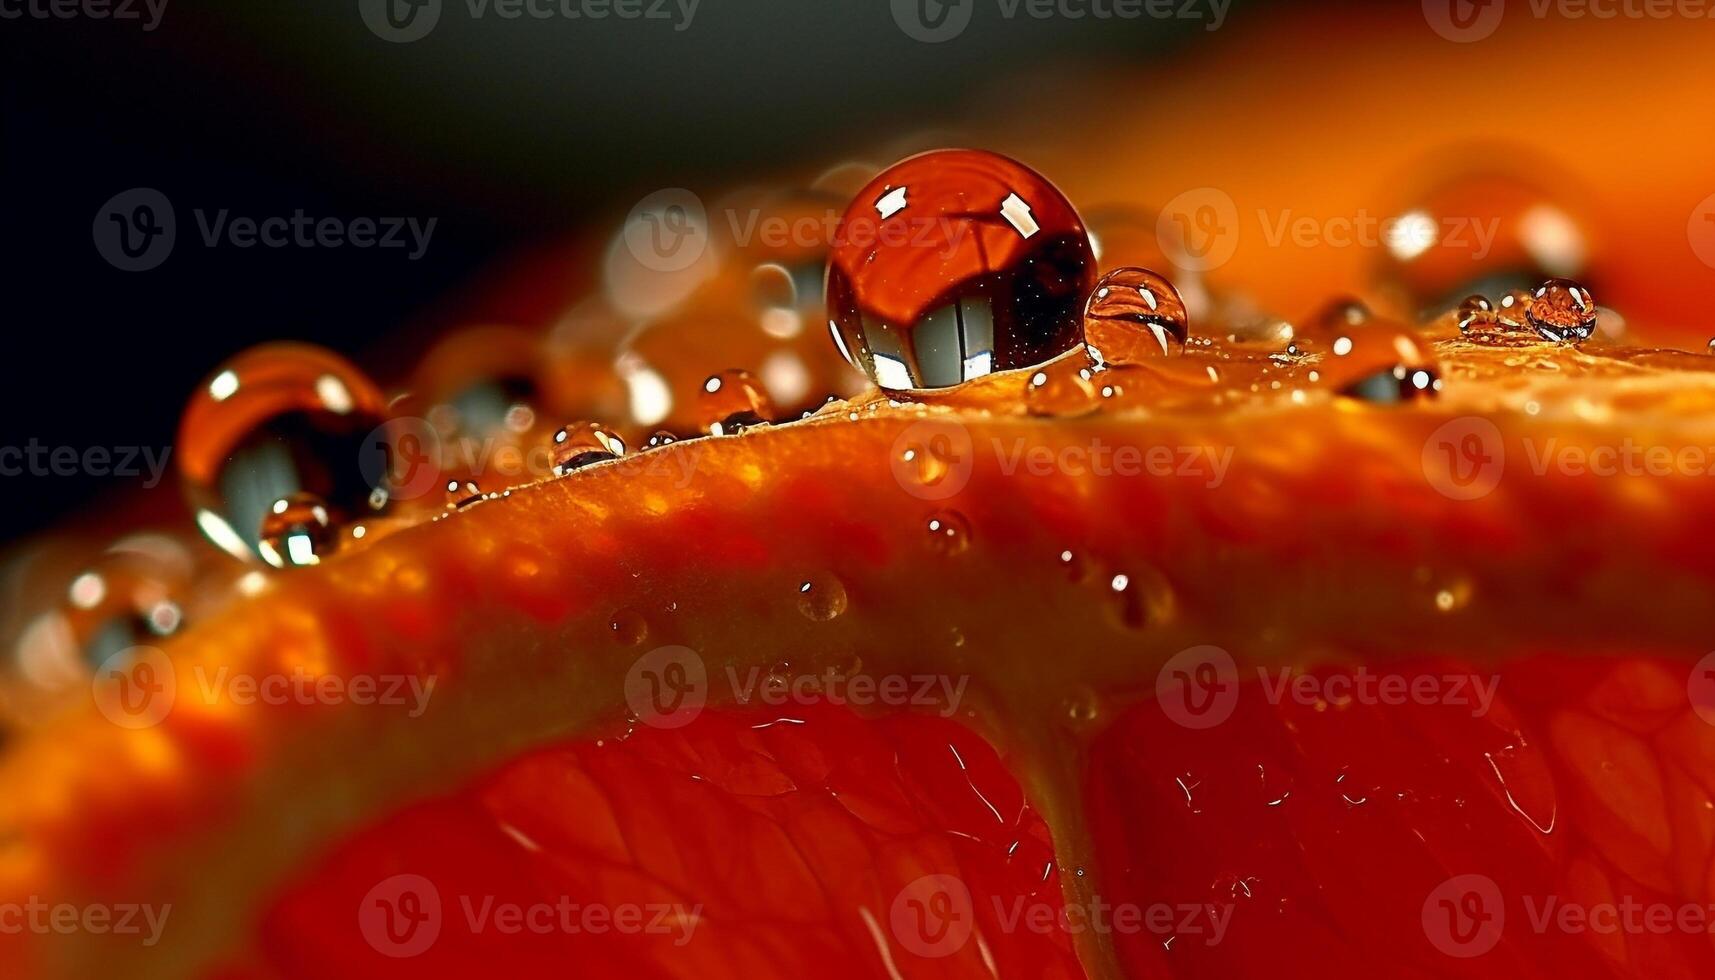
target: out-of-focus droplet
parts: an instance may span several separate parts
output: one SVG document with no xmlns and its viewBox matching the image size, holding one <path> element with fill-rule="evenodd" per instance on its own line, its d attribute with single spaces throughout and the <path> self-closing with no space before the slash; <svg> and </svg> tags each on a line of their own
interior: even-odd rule
<svg viewBox="0 0 1715 980">
<path fill-rule="evenodd" d="M 801 582 L 797 591 L 797 604 L 800 612 L 811 621 L 824 622 L 837 618 L 846 610 L 848 601 L 846 590 L 839 578 L 830 573 L 818 573 Z"/>
<path fill-rule="evenodd" d="M 614 614 L 610 621 L 610 628 L 614 641 L 624 646 L 637 646 L 648 637 L 648 621 L 639 613 L 630 609 L 621 609 Z"/>
<path fill-rule="evenodd" d="M 434 345 L 412 373 L 411 389 L 418 399 L 432 406 L 429 419 L 448 431 L 479 437 L 523 434 L 535 426 L 543 395 L 539 373 L 547 355 L 543 338 L 523 329 L 501 326 L 478 326 L 455 331 Z"/>
<path fill-rule="evenodd" d="M 265 561 L 276 568 L 290 568 L 316 565 L 331 552 L 337 533 L 325 503 L 314 494 L 299 492 L 275 501 L 263 519 L 259 539 L 259 551 Z"/>
<path fill-rule="evenodd" d="M 1090 579 L 1094 572 L 1094 566 L 1082 553 L 1069 549 L 1064 549 L 1057 556 L 1059 566 L 1069 581 L 1075 584 L 1084 584 Z"/>
<path fill-rule="evenodd" d="M 1438 367 L 1426 344 L 1404 327 L 1380 322 L 1373 322 L 1333 337 L 1328 343 L 1316 368 L 1319 383 L 1344 397 L 1379 404 L 1388 404 L 1432 398 L 1439 392 L 1441 384 Z"/>
<path fill-rule="evenodd" d="M 553 437 L 553 465 L 555 473 L 562 476 L 575 470 L 595 463 L 618 458 L 625 454 L 626 446 L 622 438 L 610 428 L 599 423 L 586 421 L 564 426 Z"/>
<path fill-rule="evenodd" d="M 1368 306 L 1361 301 L 1351 297 L 1340 297 L 1326 304 L 1305 322 L 1310 333 L 1333 334 L 1343 332 L 1367 323 L 1373 316 Z"/>
<path fill-rule="evenodd" d="M 1091 728 L 1101 716 L 1101 700 L 1099 695 L 1092 687 L 1080 685 L 1063 698 L 1062 706 L 1067 727 L 1074 732 L 1084 732 Z"/>
<path fill-rule="evenodd" d="M 1488 171 L 1463 173 L 1447 179 L 1397 214 L 1388 226 L 1381 272 L 1382 284 L 1424 314 L 1447 309 L 1461 296 L 1477 291 L 1490 296 L 1532 286 L 1549 277 L 1577 277 L 1588 271 L 1595 239 L 1588 218 L 1569 205 L 1582 197 L 1575 185 L 1563 180 L 1557 192 L 1546 190 L 1541 181 L 1550 179 L 1545 170 L 1526 178 Z"/>
<path fill-rule="evenodd" d="M 1024 399 L 1026 408 L 1031 414 L 1044 417 L 1074 417 L 1096 411 L 1100 406 L 1100 397 L 1093 382 L 1088 361 L 1081 357 L 1058 361 L 1032 373 L 1025 382 Z"/>
<path fill-rule="evenodd" d="M 959 512 L 952 510 L 940 510 L 931 515 L 927 520 L 926 525 L 930 540 L 931 549 L 938 554 L 949 557 L 964 553 L 970 546 L 970 530 L 968 520 Z"/>
<path fill-rule="evenodd" d="M 385 400 L 378 388 L 349 362 L 330 351 L 312 345 L 280 343 L 251 348 L 225 364 L 193 395 L 180 422 L 177 459 L 184 486 L 199 527 L 219 548 L 237 557 L 258 557 L 263 520 L 276 501 L 302 491 L 320 497 L 336 524 L 369 510 L 373 489 L 361 466 L 366 440 L 382 423 Z"/>
<path fill-rule="evenodd" d="M 802 332 L 804 324 L 797 284 L 790 269 L 778 263 L 764 263 L 752 270 L 750 280 L 752 302 L 762 331 L 771 337 L 782 340 L 794 339 Z"/>
<path fill-rule="evenodd" d="M 1558 343 L 1579 343 L 1589 338 L 1595 329 L 1597 321 L 1597 307 L 1588 289 L 1576 282 L 1560 277 L 1543 282 L 1531 295 L 1531 301 L 1526 310 L 1526 320 L 1542 338 Z"/>
<path fill-rule="evenodd" d="M 769 398 L 748 372 L 740 370 L 727 370 L 706 379 L 699 394 L 698 403 L 699 415 L 706 430 L 715 435 L 730 434 L 746 427 L 768 423 L 774 410 Z"/>
<path fill-rule="evenodd" d="M 661 448 L 678 441 L 678 437 L 672 432 L 663 430 L 655 433 L 648 438 L 643 448 L 647 450 Z"/>
<path fill-rule="evenodd" d="M 1083 224 L 1069 201 L 1044 178 L 1013 160 L 979 150 L 940 150 L 908 158 L 883 172 L 860 192 L 842 218 L 831 255 L 827 287 L 828 314 L 837 346 L 880 387 L 893 390 L 948 387 L 992 372 L 1038 366 L 1081 342 L 1083 303 L 1095 280 L 1095 262 Z"/>
<path fill-rule="evenodd" d="M 1120 268 L 1105 274 L 1090 295 L 1084 314 L 1085 341 L 1106 363 L 1123 365 L 1182 354 L 1189 332 L 1189 320 L 1184 304 L 1173 284 L 1159 274 L 1140 268 Z"/>
<path fill-rule="evenodd" d="M 1175 602 L 1172 590 L 1166 579 L 1152 569 L 1143 568 L 1135 570 L 1116 572 L 1096 583 L 1106 595 L 1109 610 L 1115 623 L 1123 628 L 1135 630 L 1147 628 L 1169 620 L 1174 612 Z"/>
</svg>

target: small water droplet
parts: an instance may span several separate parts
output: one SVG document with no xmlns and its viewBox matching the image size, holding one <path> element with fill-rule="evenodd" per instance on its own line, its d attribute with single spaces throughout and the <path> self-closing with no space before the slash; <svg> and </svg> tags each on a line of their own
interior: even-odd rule
<svg viewBox="0 0 1715 980">
<path fill-rule="evenodd" d="M 259 535 L 259 551 L 264 560 L 276 568 L 304 567 L 319 564 L 322 558 L 331 552 L 337 533 L 324 502 L 314 494 L 300 492 L 278 499 L 263 518 Z"/>
<path fill-rule="evenodd" d="M 1465 298 L 1458 307 L 1457 324 L 1462 334 L 1469 334 L 1476 328 L 1480 329 L 1480 324 L 1493 320 L 1494 306 L 1486 297 L 1479 294 L 1474 294 Z"/>
<path fill-rule="evenodd" d="M 625 454 L 626 446 L 622 438 L 608 427 L 596 422 L 579 422 L 561 428 L 553 437 L 553 466 L 556 474 L 563 476 L 577 469 L 596 463 L 619 458 Z"/>
<path fill-rule="evenodd" d="M 643 448 L 647 450 L 656 449 L 666 446 L 678 441 L 678 437 L 674 433 L 664 430 L 659 430 L 649 437 Z"/>
<path fill-rule="evenodd" d="M 1063 699 L 1062 708 L 1066 722 L 1073 731 L 1080 732 L 1088 730 L 1099 719 L 1101 712 L 1101 704 L 1100 697 L 1094 689 L 1080 684 Z"/>
<path fill-rule="evenodd" d="M 474 481 L 462 481 L 452 480 L 447 484 L 447 509 L 452 510 L 463 510 L 480 502 L 485 499 L 485 495 Z"/>
<path fill-rule="evenodd" d="M 621 609 L 614 614 L 609 624 L 614 640 L 624 646 L 637 646 L 647 638 L 649 630 L 646 619 L 638 612 L 628 609 Z"/>
<path fill-rule="evenodd" d="M 774 410 L 768 396 L 746 370 L 730 369 L 709 377 L 703 383 L 698 400 L 699 419 L 709 433 L 715 435 L 732 434 L 744 428 L 767 423 Z"/>
<path fill-rule="evenodd" d="M 844 612 L 847 606 L 847 593 L 841 580 L 830 573 L 818 573 L 799 583 L 797 598 L 798 608 L 806 618 L 819 622 L 825 622 L 836 618 Z"/>
<path fill-rule="evenodd" d="M 1053 364 L 1033 373 L 1026 382 L 1025 393 L 1026 408 L 1031 414 L 1044 417 L 1074 417 L 1090 413 L 1099 407 L 1099 397 L 1092 382 L 1081 374 L 1084 365 L 1064 364 Z"/>
<path fill-rule="evenodd" d="M 1597 307 L 1588 289 L 1569 279 L 1555 278 L 1543 282 L 1531 295 L 1531 301 L 1525 312 L 1527 322 L 1542 338 L 1558 343 L 1578 343 L 1588 339 L 1595 329 L 1598 316 Z"/>
<path fill-rule="evenodd" d="M 1170 619 L 1174 608 L 1173 593 L 1165 578 L 1153 570 L 1144 568 L 1131 572 L 1123 571 L 1114 573 L 1104 581 L 1098 580 L 1107 594 L 1109 610 L 1116 624 L 1130 630 L 1140 630 Z"/>
<path fill-rule="evenodd" d="M 970 547 L 970 531 L 968 522 L 962 514 L 952 510 L 940 510 L 931 515 L 926 522 L 931 549 L 940 555 L 949 557 L 964 553 Z"/>
<path fill-rule="evenodd" d="M 1163 276 L 1142 268 L 1121 268 L 1108 273 L 1097 283 L 1086 304 L 1084 322 L 1086 343 L 1107 363 L 1125 365 L 1182 354 L 1189 334 L 1189 319 L 1183 302 L 1174 286 Z"/>
</svg>

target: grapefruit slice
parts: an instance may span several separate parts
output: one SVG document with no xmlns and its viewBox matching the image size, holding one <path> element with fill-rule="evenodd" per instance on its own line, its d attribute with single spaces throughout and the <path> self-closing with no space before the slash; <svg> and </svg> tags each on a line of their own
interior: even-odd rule
<svg viewBox="0 0 1715 980">
<path fill-rule="evenodd" d="M 545 974 L 950 976 L 1513 975 L 1708 976 L 1715 954 L 1691 918 L 1708 903 L 1715 759 L 1704 615 L 1715 566 L 1706 541 L 1715 495 L 1693 462 L 1713 438 L 1706 358 L 1533 347 L 1530 373 L 1509 364 L 1520 352 L 1441 340 L 1442 397 L 1397 407 L 1367 404 L 1302 382 L 1315 363 L 1194 349 L 1169 369 L 1113 369 L 1104 409 L 1045 418 L 1025 412 L 1021 377 L 994 375 L 931 406 L 860 398 L 788 424 L 676 443 L 511 492 L 285 577 L 169 645 L 108 665 L 87 708 L 25 737 L 0 760 L 0 910 L 0 953 L 14 976 L 228 976 Z"/>
</svg>

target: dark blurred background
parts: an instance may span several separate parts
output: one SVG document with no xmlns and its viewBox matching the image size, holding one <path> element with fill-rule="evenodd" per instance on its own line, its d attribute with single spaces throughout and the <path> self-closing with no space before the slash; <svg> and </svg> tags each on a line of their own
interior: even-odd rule
<svg viewBox="0 0 1715 980">
<path fill-rule="evenodd" d="M 295 0 L 279 3 L 168 0 L 154 31 L 144 0 L 127 0 L 138 20 L 38 17 L 52 0 L 1 0 L 0 41 L 0 275 L 7 286 L 8 385 L 0 386 L 0 445 L 169 446 L 187 393 L 227 356 L 262 340 L 300 337 L 352 354 L 385 379 L 389 365 L 375 363 L 378 338 L 431 316 L 452 292 L 527 248 L 620 216 L 643 194 L 666 185 L 716 190 L 793 163 L 814 167 L 902 132 L 955 121 L 974 92 L 1042 93 L 1060 70 L 1154 59 L 1212 36 L 1204 19 L 1004 19 L 995 0 L 977 0 L 967 29 L 943 44 L 909 38 L 886 0 L 701 0 L 686 24 L 684 0 L 659 4 L 665 19 L 504 19 L 493 5 L 474 18 L 468 0 L 445 0 L 430 33 L 409 43 L 390 43 L 367 26 L 357 0 Z M 408 216 L 438 220 L 425 255 L 412 262 L 400 249 L 203 247 L 193 208 L 241 216 Z M 161 190 L 177 211 L 177 244 L 167 261 L 150 271 L 120 272 L 95 249 L 91 225 L 106 200 L 136 186 Z M 135 493 L 139 478 L 0 477 L 0 539 L 29 534 L 111 494 Z M 912 0 L 928 23 L 959 12 L 934 0 Z M 1016 124 L 1027 127 L 1052 99 L 1022 102 Z"/>
</svg>

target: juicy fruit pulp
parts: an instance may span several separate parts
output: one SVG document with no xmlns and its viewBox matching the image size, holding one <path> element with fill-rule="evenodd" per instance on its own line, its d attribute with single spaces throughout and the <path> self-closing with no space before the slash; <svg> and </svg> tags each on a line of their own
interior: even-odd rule
<svg viewBox="0 0 1715 980">
<path fill-rule="evenodd" d="M 392 968 L 543 963 L 567 956 L 705 974 L 794 960 L 784 941 L 840 955 L 827 972 L 918 976 L 1071 971 L 1068 948 L 1088 974 L 1221 976 L 1254 969 L 1313 977 L 1334 962 L 1437 975 L 1497 975 L 1536 962 L 1581 974 L 1696 975 L 1710 966 L 1707 937 L 1535 931 L 1529 916 L 1546 902 L 1677 907 L 1706 901 L 1709 731 L 1687 693 L 1715 562 L 1699 546 L 1715 502 L 1699 478 L 1658 481 L 1664 507 L 1638 506 L 1629 480 L 1508 465 L 1458 508 L 1436 445 L 1464 446 L 1441 427 L 1486 418 L 1513 460 L 1543 431 L 1585 454 L 1642 430 L 1664 399 L 1688 406 L 1709 397 L 1692 374 L 1668 371 L 1640 404 L 1626 360 L 1548 348 L 1561 368 L 1515 388 L 1505 352 L 1444 341 L 1441 366 L 1461 383 L 1411 411 L 1321 396 L 1261 396 L 1242 414 L 1200 410 L 1274 364 L 1220 359 L 1224 386 L 1147 417 L 1121 408 L 1068 424 L 869 401 L 739 437 L 675 442 L 650 453 L 702 454 L 689 490 L 642 454 L 583 469 L 288 577 L 173 645 L 180 696 L 158 725 L 128 732 L 92 714 L 6 758 L 4 894 L 171 903 L 174 925 L 148 950 L 121 938 L 6 937 L 8 960 L 40 974 L 338 971 L 339 950 L 371 950 L 360 911 L 372 899 L 405 914 L 404 892 L 369 894 L 399 874 L 427 878 L 442 898 L 442 940 Z M 468 927 L 487 896 L 493 908 L 604 904 L 676 904 L 722 911 L 679 948 L 672 932 L 524 935 Z M 285 672 L 436 678 L 425 709 L 348 702 L 266 705 L 203 693 L 216 666 L 251 676 Z M 786 679 L 840 673 L 966 680 L 958 697 L 828 708 L 813 696 L 731 710 L 752 670 Z M 709 707 L 680 730 L 627 719 L 631 670 L 657 645 L 688 647 L 703 662 Z M 1483 958 L 1445 955 L 1423 921 L 1437 888 L 1470 874 L 1496 883 L 1509 923 Z M 1210 646 L 1229 653 L 1242 684 L 1222 724 L 1197 729 L 1161 680 L 1206 673 L 1176 656 Z M 1168 473 L 1006 466 L 1014 446 L 1059 457 L 1097 445 L 1184 447 Z M 1443 685 L 1440 702 L 1393 704 L 1348 683 L 1268 696 L 1282 667 L 1321 678 L 1357 669 Z M 1562 405 L 1607 397 L 1627 428 L 1577 423 Z M 943 957 L 938 953 L 965 895 L 980 927 Z M 832 615 L 805 615 L 804 584 L 844 598 Z M 1128 908 L 1126 927 L 1071 929 L 1103 908 Z M 1391 507 L 1352 507 L 1355 468 Z M 1011 914 L 1046 902 L 1045 928 Z M 1177 359 L 1200 371 L 1216 361 L 1194 349 Z M 938 466 L 898 466 L 916 446 Z"/>
</svg>

